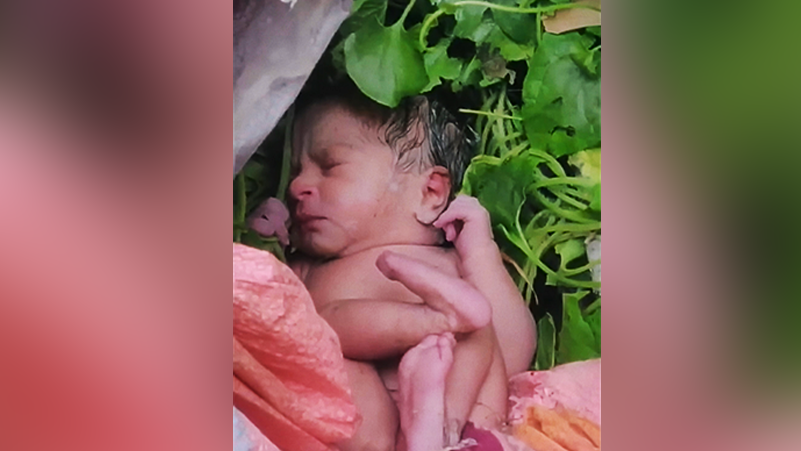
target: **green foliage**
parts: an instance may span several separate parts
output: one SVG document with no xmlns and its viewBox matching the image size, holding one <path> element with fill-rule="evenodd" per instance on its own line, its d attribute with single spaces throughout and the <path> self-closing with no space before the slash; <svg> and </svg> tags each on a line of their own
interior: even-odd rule
<svg viewBox="0 0 801 451">
<path fill-rule="evenodd" d="M 383 24 L 385 20 L 387 8 L 387 0 L 355 0 L 352 5 L 350 15 L 340 28 L 339 33 L 347 36 L 356 31 L 364 27 L 368 21 L 372 22 L 377 21 Z"/>
<path fill-rule="evenodd" d="M 555 327 L 553 319 L 549 313 L 545 313 L 545 315 L 537 322 L 538 350 L 536 355 L 534 369 L 537 370 L 547 370 L 553 367 L 555 363 L 555 356 L 556 336 Z"/>
<path fill-rule="evenodd" d="M 403 97 L 420 93 L 430 83 L 423 56 L 416 47 L 416 42 L 413 36 L 403 28 L 402 20 L 387 28 L 378 22 L 368 20 L 364 26 L 349 36 L 345 42 L 345 63 L 349 75 L 364 93 L 379 103 L 392 107 L 396 107 Z"/>
<path fill-rule="evenodd" d="M 450 40 L 442 40 L 434 47 L 429 51 L 425 53 L 424 58 L 425 69 L 428 74 L 429 80 L 429 84 L 423 89 L 423 93 L 429 91 L 433 88 L 441 84 L 441 79 L 450 80 L 455 80 L 461 76 L 463 63 L 459 59 L 448 56 L 447 50 L 451 42 Z"/>
<path fill-rule="evenodd" d="M 516 227 L 518 220 L 518 212 L 525 200 L 527 188 L 535 181 L 537 167 L 543 160 L 536 155 L 528 152 L 521 154 L 511 154 L 502 159 L 494 156 L 482 155 L 475 158 L 466 172 L 463 187 L 463 193 L 477 197 L 480 202 L 489 212 L 492 220 L 493 226 L 510 230 Z"/>
<path fill-rule="evenodd" d="M 522 111 L 526 132 L 532 145 L 546 148 L 555 156 L 568 155 L 588 148 L 600 146 L 600 68 L 594 57 L 595 51 L 590 50 L 593 39 L 574 32 L 558 36 L 546 34 L 529 63 L 529 70 L 524 82 L 523 95 L 525 104 Z"/>
<path fill-rule="evenodd" d="M 495 22 L 506 35 L 517 43 L 524 44 L 528 44 L 534 41 L 536 37 L 537 24 L 536 19 L 533 15 L 516 13 L 499 10 L 492 10 L 492 14 Z M 517 0 L 496 0 L 492 3 L 513 7 L 517 6 Z"/>
<path fill-rule="evenodd" d="M 588 322 L 579 305 L 579 301 L 588 293 L 578 292 L 571 294 L 565 294 L 563 302 L 563 316 L 562 327 L 558 337 L 558 345 L 556 349 L 556 364 L 590 359 L 600 357 L 600 334 L 596 340 L 596 334 Z M 600 322 L 598 318 L 596 326 L 600 327 Z"/>
</svg>

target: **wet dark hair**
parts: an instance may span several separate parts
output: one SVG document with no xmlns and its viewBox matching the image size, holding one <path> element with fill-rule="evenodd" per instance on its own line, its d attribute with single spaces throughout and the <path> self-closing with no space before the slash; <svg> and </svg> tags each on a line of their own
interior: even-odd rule
<svg viewBox="0 0 801 451">
<path fill-rule="evenodd" d="M 404 98 L 396 108 L 389 108 L 370 99 L 362 93 L 356 85 L 349 81 L 341 81 L 335 84 L 315 89 L 305 89 L 299 96 L 295 104 L 297 117 L 313 105 L 334 105 L 342 107 L 356 116 L 365 120 L 367 125 L 376 130 L 379 138 L 390 147 L 395 154 L 399 169 L 406 171 L 414 169 L 425 169 L 435 166 L 441 166 L 447 169 L 450 178 L 451 190 L 448 197 L 452 200 L 461 188 L 464 174 L 475 152 L 478 139 L 477 134 L 467 125 L 460 122 L 439 102 L 422 95 Z"/>
</svg>

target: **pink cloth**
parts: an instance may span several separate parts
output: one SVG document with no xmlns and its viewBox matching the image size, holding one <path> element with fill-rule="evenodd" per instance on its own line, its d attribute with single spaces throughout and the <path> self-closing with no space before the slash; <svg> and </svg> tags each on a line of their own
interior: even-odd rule
<svg viewBox="0 0 801 451">
<path fill-rule="evenodd" d="M 332 449 L 332 444 L 352 436 L 358 416 L 351 395 L 339 342 L 335 333 L 316 312 L 309 294 L 291 270 L 268 252 L 233 244 L 233 385 L 234 405 L 272 442 L 283 451 L 327 451 Z"/>
<path fill-rule="evenodd" d="M 534 404 L 553 409 L 559 406 L 569 409 L 600 426 L 601 422 L 601 359 L 564 364 L 547 371 L 525 372 L 511 378 L 509 387 L 510 401 L 509 420 L 513 424 L 522 420 L 528 406 Z"/>
</svg>

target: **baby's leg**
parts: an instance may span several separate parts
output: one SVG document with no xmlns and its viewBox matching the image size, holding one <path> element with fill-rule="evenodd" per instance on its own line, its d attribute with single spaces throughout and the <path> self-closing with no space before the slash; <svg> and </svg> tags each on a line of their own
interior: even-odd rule
<svg viewBox="0 0 801 451">
<path fill-rule="evenodd" d="M 452 351 L 455 341 L 450 334 L 427 336 L 421 343 L 407 352 L 401 360 L 398 371 L 400 390 L 399 408 L 401 429 L 404 435 L 407 451 L 439 451 L 444 447 L 445 381 L 453 361 Z"/>
<path fill-rule="evenodd" d="M 508 403 L 508 381 L 502 354 L 499 348 L 496 349 L 490 371 L 480 391 L 475 405 L 468 416 L 468 421 L 478 428 L 499 430 L 503 425 L 506 420 Z M 455 396 L 458 394 L 451 394 Z"/>
<path fill-rule="evenodd" d="M 353 395 L 354 402 L 362 418 L 361 422 L 352 438 L 344 442 L 339 443 L 337 447 L 341 451 L 394 451 L 399 422 L 397 409 L 394 402 L 390 397 L 373 365 L 367 363 L 345 359 L 345 365 Z"/>
</svg>

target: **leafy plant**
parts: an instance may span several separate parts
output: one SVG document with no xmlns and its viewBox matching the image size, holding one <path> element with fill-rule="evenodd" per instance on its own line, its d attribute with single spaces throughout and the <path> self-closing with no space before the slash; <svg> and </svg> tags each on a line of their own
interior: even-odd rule
<svg viewBox="0 0 801 451">
<path fill-rule="evenodd" d="M 429 92 L 455 99 L 461 114 L 467 115 L 481 138 L 478 151 L 466 173 L 462 192 L 475 196 L 490 213 L 496 238 L 512 273 L 537 320 L 539 332 L 538 352 L 533 367 L 544 370 L 556 364 L 600 356 L 600 282 L 593 279 L 591 270 L 601 262 L 588 260 L 586 244 L 601 235 L 600 146 L 600 90 L 601 62 L 600 27 L 583 28 L 558 35 L 545 32 L 542 19 L 566 9 L 594 7 L 563 0 L 412 0 L 398 4 L 395 0 L 355 0 L 350 18 L 343 24 L 328 54 L 340 76 L 348 75 L 367 96 L 384 105 L 395 107 L 404 97 Z M 274 251 L 278 244 L 258 237 L 244 226 L 245 217 L 267 194 L 284 193 L 288 167 L 278 173 L 266 162 L 268 152 L 260 152 L 236 180 L 234 239 Z M 264 180 L 282 180 L 279 187 Z"/>
</svg>

